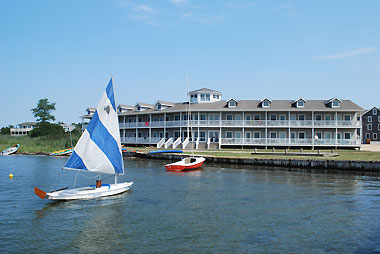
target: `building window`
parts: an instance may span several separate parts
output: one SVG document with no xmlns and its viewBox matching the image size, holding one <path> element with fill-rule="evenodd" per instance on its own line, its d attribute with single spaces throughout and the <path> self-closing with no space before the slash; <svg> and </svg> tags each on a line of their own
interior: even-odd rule
<svg viewBox="0 0 380 254">
<path fill-rule="evenodd" d="M 375 107 L 373 110 L 373 115 L 377 115 L 377 109 Z"/>
<path fill-rule="evenodd" d="M 250 114 L 246 114 L 245 116 L 245 120 L 250 121 L 251 119 L 251 115 Z"/>
<path fill-rule="evenodd" d="M 257 131 L 255 132 L 254 133 L 254 137 L 255 139 L 259 139 L 261 135 L 261 133 Z"/>
<path fill-rule="evenodd" d="M 370 133 L 366 133 L 365 135 L 366 139 L 369 139 L 370 137 Z"/>
<path fill-rule="evenodd" d="M 138 104 L 136 107 L 137 112 L 138 111 L 142 110 L 141 109 L 141 108 Z"/>
<path fill-rule="evenodd" d="M 233 136 L 233 132 L 231 131 L 227 131 L 226 134 L 226 138 L 232 138 Z"/>
<path fill-rule="evenodd" d="M 367 124 L 367 130 L 372 130 L 372 124 Z"/>
<path fill-rule="evenodd" d="M 214 94 L 213 97 L 213 99 L 215 99 L 219 100 L 219 95 Z"/>
<path fill-rule="evenodd" d="M 317 132 L 316 131 L 315 136 L 319 138 L 317 139 L 322 139 L 322 133 L 321 132 Z"/>
<path fill-rule="evenodd" d="M 284 114 L 280 114 L 279 116 L 279 120 L 283 121 L 286 120 L 286 116 Z"/>
<path fill-rule="evenodd" d="M 334 100 L 332 103 L 332 107 L 339 107 L 340 105 L 340 104 L 339 100 Z"/>
<path fill-rule="evenodd" d="M 233 115 L 231 114 L 227 114 L 226 116 L 226 120 L 231 120 L 229 121 L 233 120 Z"/>
<path fill-rule="evenodd" d="M 378 122 L 380 122 L 380 116 L 378 116 Z"/>
<path fill-rule="evenodd" d="M 277 132 L 270 132 L 270 138 L 272 139 L 276 139 L 277 137 Z"/>
<path fill-rule="evenodd" d="M 251 138 L 251 132 L 245 132 L 246 138 L 249 139 Z"/>
<path fill-rule="evenodd" d="M 206 94 L 206 101 L 210 101 L 210 94 Z"/>
<path fill-rule="evenodd" d="M 298 115 L 298 120 L 304 121 L 305 119 L 305 115 Z"/>
<path fill-rule="evenodd" d="M 299 132 L 298 134 L 298 138 L 301 139 L 305 139 L 305 135 L 306 137 L 305 132 Z"/>
<path fill-rule="evenodd" d="M 351 121 L 351 115 L 344 115 L 344 121 Z"/>
<path fill-rule="evenodd" d="M 270 102 L 268 100 L 264 100 L 262 104 L 262 107 L 269 107 L 270 106 Z"/>
<path fill-rule="evenodd" d="M 298 102 L 297 100 L 297 108 L 304 107 L 304 101 L 303 100 L 299 100 Z"/>
<path fill-rule="evenodd" d="M 228 107 L 236 107 L 236 102 L 234 100 L 230 100 L 228 103 Z"/>
<path fill-rule="evenodd" d="M 373 140 L 377 140 L 377 133 L 373 133 Z"/>
<path fill-rule="evenodd" d="M 161 104 L 159 102 L 157 105 L 157 110 L 161 110 Z"/>
<path fill-rule="evenodd" d="M 378 130 L 380 130 L 380 124 L 378 124 Z"/>
<path fill-rule="evenodd" d="M 325 120 L 327 121 L 331 121 L 331 115 L 325 115 Z"/>
<path fill-rule="evenodd" d="M 347 132 L 345 133 L 344 134 L 344 139 L 347 139 L 345 140 L 349 139 L 348 140 L 351 139 L 351 133 Z"/>
<path fill-rule="evenodd" d="M 193 102 L 197 102 L 197 94 L 192 94 L 190 97 L 190 102 L 195 103 Z"/>
<path fill-rule="evenodd" d="M 254 120 L 261 120 L 261 116 L 259 114 L 255 114 L 254 116 Z"/>
<path fill-rule="evenodd" d="M 207 120 L 207 115 L 205 114 L 200 114 L 200 120 L 205 121 L 203 120 Z"/>
<path fill-rule="evenodd" d="M 205 98 L 205 94 L 200 94 L 200 101 L 205 101 L 206 99 Z"/>
<path fill-rule="evenodd" d="M 200 141 L 206 141 L 206 132 L 204 131 L 200 131 Z"/>
<path fill-rule="evenodd" d="M 270 120 L 273 121 L 277 120 L 277 115 L 275 114 L 271 114 L 270 116 Z"/>
<path fill-rule="evenodd" d="M 372 122 L 372 116 L 368 116 L 368 122 Z"/>
</svg>

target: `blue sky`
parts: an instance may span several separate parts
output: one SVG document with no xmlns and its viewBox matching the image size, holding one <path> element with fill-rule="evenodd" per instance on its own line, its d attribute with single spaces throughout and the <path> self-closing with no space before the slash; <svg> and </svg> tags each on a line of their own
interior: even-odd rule
<svg viewBox="0 0 380 254">
<path fill-rule="evenodd" d="M 4 1 L 0 2 L 0 76 L 1 96 L 0 127 L 34 120 L 31 110 L 42 97 L 56 103 L 55 117 L 62 122 L 78 122 L 88 106 L 96 106 L 110 77 L 114 76 L 117 104 L 135 105 L 136 102 L 155 103 L 158 99 L 176 102 L 186 100 L 186 73 L 188 73 L 190 90 L 205 87 L 223 92 L 223 98 L 250 99 L 294 99 L 301 97 L 308 99 L 327 99 L 335 96 L 354 101 L 363 108 L 380 107 L 380 1 L 312 1 L 182 0 L 140 1 L 136 0 L 48 1 Z"/>
</svg>

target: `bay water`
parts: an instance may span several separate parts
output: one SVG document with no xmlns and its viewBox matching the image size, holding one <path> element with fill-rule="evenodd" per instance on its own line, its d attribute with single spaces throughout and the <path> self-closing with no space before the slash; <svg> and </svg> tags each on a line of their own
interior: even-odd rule
<svg viewBox="0 0 380 254">
<path fill-rule="evenodd" d="M 119 182 L 130 181 L 135 182 L 131 190 L 123 194 L 100 199 L 60 202 L 42 200 L 34 194 L 33 187 L 48 191 L 66 187 L 83 187 L 95 183 L 94 175 L 61 170 L 68 157 L 58 157 L 13 155 L 0 157 L 0 253 L 373 253 L 380 252 L 380 176 L 375 174 L 362 174 L 350 172 L 229 165 L 205 164 L 202 170 L 185 173 L 167 173 L 163 165 L 170 161 L 124 158 L 126 174 L 119 177 Z M 104 175 L 102 183 L 112 183 L 114 178 Z M 13 180 L 8 177 L 9 173 L 14 175 Z"/>
</svg>

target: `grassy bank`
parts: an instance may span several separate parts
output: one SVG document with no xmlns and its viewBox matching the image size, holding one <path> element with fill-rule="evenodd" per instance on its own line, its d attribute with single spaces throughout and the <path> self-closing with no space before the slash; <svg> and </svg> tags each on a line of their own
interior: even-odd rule
<svg viewBox="0 0 380 254">
<path fill-rule="evenodd" d="M 18 153 L 50 153 L 54 151 L 59 150 L 70 147 L 70 141 L 69 137 L 56 138 L 52 137 L 46 137 L 48 136 L 32 138 L 28 136 L 19 136 L 19 137 L 7 135 L 0 135 L 0 151 L 1 151 L 11 146 L 16 144 L 20 144 L 20 149 L 19 147 Z"/>
<path fill-rule="evenodd" d="M 278 159 L 313 160 L 347 160 L 370 161 L 380 161 L 380 152 L 363 151 L 351 150 L 337 150 L 333 151 L 339 155 L 335 157 L 305 156 L 301 156 L 283 155 L 276 154 L 270 155 L 252 155 L 253 150 L 251 149 L 244 150 L 240 149 L 221 149 L 219 150 L 196 150 L 193 152 L 197 155 L 206 156 L 220 157 L 235 158 L 251 158 L 274 159 Z M 127 150 L 132 151 L 137 150 L 142 151 L 159 150 L 152 148 L 144 148 L 128 147 Z M 258 149 L 257 152 L 270 152 L 273 150 Z M 321 150 L 320 153 L 327 153 L 331 152 L 331 150 Z M 317 152 L 315 151 L 307 150 L 303 150 L 304 154 L 305 153 Z M 275 152 L 284 153 L 284 150 L 279 149 Z M 289 150 L 289 152 L 300 152 L 300 150 Z M 191 154 L 191 151 L 184 151 L 185 154 Z"/>
</svg>

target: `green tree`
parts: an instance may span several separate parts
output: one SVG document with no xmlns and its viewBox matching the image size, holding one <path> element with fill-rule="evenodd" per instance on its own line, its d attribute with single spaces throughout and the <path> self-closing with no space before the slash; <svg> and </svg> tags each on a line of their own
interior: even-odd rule
<svg viewBox="0 0 380 254">
<path fill-rule="evenodd" d="M 29 132 L 29 134 L 31 137 L 35 137 L 48 136 L 53 137 L 56 139 L 64 138 L 65 137 L 65 133 L 63 127 L 58 124 L 54 124 L 47 122 L 41 122 L 37 124 L 36 128 L 35 128 Z"/>
<path fill-rule="evenodd" d="M 50 103 L 47 98 L 43 99 L 40 99 L 38 102 L 36 107 L 32 109 L 31 110 L 34 116 L 37 120 L 37 122 L 47 122 L 51 120 L 53 121 L 56 119 L 55 118 L 51 113 L 52 111 L 56 109 L 55 106 L 56 103 Z"/>
<path fill-rule="evenodd" d="M 0 130 L 0 134 L 6 135 L 10 135 L 10 129 L 15 127 L 13 125 L 9 125 L 6 127 L 2 127 Z"/>
</svg>

